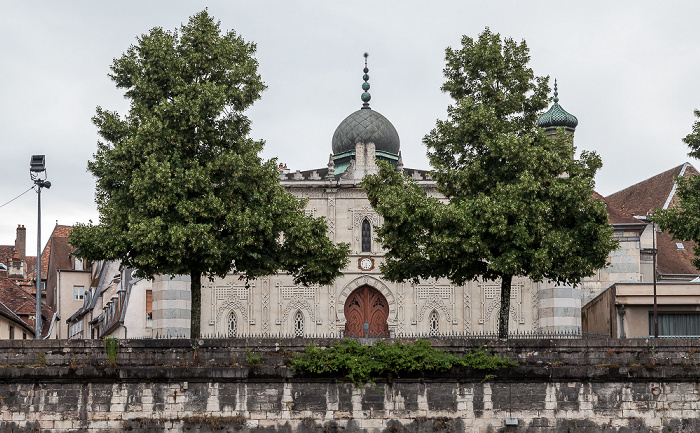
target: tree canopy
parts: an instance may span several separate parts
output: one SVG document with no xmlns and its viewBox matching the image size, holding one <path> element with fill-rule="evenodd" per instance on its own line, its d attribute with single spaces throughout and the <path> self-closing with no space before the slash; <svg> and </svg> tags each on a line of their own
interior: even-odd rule
<svg viewBox="0 0 700 433">
<path fill-rule="evenodd" d="M 110 77 L 124 92 L 131 106 L 126 116 L 99 107 L 93 119 L 101 139 L 88 169 L 96 179 L 96 201 L 100 216 L 99 224 L 79 224 L 71 231 L 71 244 L 79 250 L 79 256 L 89 260 L 119 260 L 142 276 L 150 277 L 156 274 L 189 274 L 192 278 L 192 337 L 198 337 L 201 301 L 200 281 L 201 275 L 222 277 L 231 271 L 248 278 L 270 275 L 280 270 L 291 272 L 297 284 L 330 284 L 347 262 L 348 245 L 334 243 L 328 238 L 325 220 L 305 216 L 304 203 L 297 200 L 279 185 L 277 163 L 273 160 L 263 161 L 259 155 L 264 143 L 250 138 L 250 120 L 243 114 L 260 96 L 265 87 L 258 73 L 254 44 L 246 42 L 233 31 L 221 32 L 220 25 L 205 10 L 192 16 L 180 29 L 172 32 L 157 28 L 137 38 L 137 42 L 112 63 Z"/>
<path fill-rule="evenodd" d="M 448 201 L 431 196 L 412 179 L 385 164 L 377 175 L 366 177 L 363 183 L 372 205 L 384 218 L 384 225 L 377 230 L 378 239 L 388 251 L 381 269 L 389 280 L 398 281 L 445 277 L 457 285 L 480 278 L 501 281 L 501 306 L 499 316 L 499 337 L 507 338 L 511 283 L 514 276 L 525 276 L 537 281 L 548 279 L 564 284 L 577 284 L 596 269 L 604 267 L 609 253 L 616 248 L 604 203 L 591 199 L 595 173 L 602 165 L 596 153 L 583 152 L 577 160 L 570 135 L 563 131 L 549 138 L 535 123 L 548 102 L 548 78 L 536 77 L 528 66 L 529 51 L 525 42 L 517 43 L 487 29 L 475 40 L 464 35 L 460 49 L 446 49 L 445 83 L 442 88 L 455 102 L 448 107 L 448 120 L 438 120 L 435 128 L 424 137 L 437 189 Z"/>
<path fill-rule="evenodd" d="M 693 266 L 700 270 L 700 176 L 695 175 L 687 178 L 681 177 L 676 179 L 677 184 L 676 193 L 679 199 L 678 206 L 668 209 L 655 209 L 651 221 L 658 223 L 661 229 L 670 231 L 674 238 L 686 241 L 695 241 L 694 253 L 695 257 L 692 261 Z M 697 119 L 694 123 L 692 132 L 686 136 L 683 140 L 691 150 L 688 155 L 700 159 L 700 110 L 694 110 L 694 114 Z"/>
</svg>

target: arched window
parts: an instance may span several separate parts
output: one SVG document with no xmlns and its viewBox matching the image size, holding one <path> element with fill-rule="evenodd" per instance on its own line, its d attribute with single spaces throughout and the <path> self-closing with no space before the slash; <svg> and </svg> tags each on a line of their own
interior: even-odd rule
<svg viewBox="0 0 700 433">
<path fill-rule="evenodd" d="M 236 312 L 231 311 L 228 316 L 228 337 L 232 337 L 236 336 L 237 332 L 237 317 L 235 313 Z"/>
<path fill-rule="evenodd" d="M 371 227 L 370 222 L 365 218 L 362 223 L 362 247 L 361 252 L 371 252 Z"/>
<path fill-rule="evenodd" d="M 302 312 L 301 311 L 297 311 L 294 317 L 294 321 L 293 323 L 294 329 L 294 333 L 295 337 L 303 337 L 304 335 L 304 317 Z"/>
<path fill-rule="evenodd" d="M 429 335 L 432 336 L 438 336 L 439 334 L 439 318 L 438 313 L 434 310 L 430 313 L 429 320 Z"/>
</svg>

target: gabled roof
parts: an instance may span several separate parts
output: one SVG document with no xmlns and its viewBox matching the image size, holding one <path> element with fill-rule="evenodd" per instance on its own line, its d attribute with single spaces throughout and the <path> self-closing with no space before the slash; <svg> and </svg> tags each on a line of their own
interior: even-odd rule
<svg viewBox="0 0 700 433">
<path fill-rule="evenodd" d="M 608 196 L 607 199 L 614 201 L 620 208 L 633 215 L 640 216 L 646 216 L 648 212 L 661 208 L 665 209 L 673 207 L 679 203 L 675 193 L 676 189 L 675 177 L 689 177 L 699 173 L 691 164 L 687 162 L 683 164 L 666 171 Z"/>
<path fill-rule="evenodd" d="M 608 213 L 608 222 L 613 225 L 618 224 L 645 224 L 623 210 L 612 201 L 607 199 L 598 193 L 594 191 L 592 193 L 592 200 L 599 199 L 606 203 L 606 209 Z"/>
<path fill-rule="evenodd" d="M 57 224 L 51 234 L 42 252 L 41 257 L 42 279 L 47 278 L 48 274 L 49 259 L 55 238 L 65 238 L 67 239 L 72 229 L 72 226 L 59 225 Z M 35 257 L 31 267 L 29 267 L 29 257 L 27 257 L 27 264 L 31 271 L 29 275 L 34 279 L 36 276 L 36 259 Z"/>
<path fill-rule="evenodd" d="M 11 280 L 5 276 L 0 276 L 0 302 L 14 314 L 20 317 L 29 327 L 33 329 L 33 322 L 29 322 L 30 317 L 34 316 L 36 312 L 36 298 L 27 291 L 17 285 Z M 41 314 L 43 319 L 42 326 L 42 335 L 46 334 L 50 328 L 54 312 L 52 308 L 42 303 L 41 306 Z"/>
<path fill-rule="evenodd" d="M 693 250 L 695 243 L 691 241 L 681 241 L 673 239 L 669 232 L 657 232 L 656 245 L 658 251 L 657 258 L 657 266 L 659 274 L 666 275 L 696 275 L 700 273 L 692 264 L 691 260 L 695 258 Z"/>
<path fill-rule="evenodd" d="M 606 198 L 607 202 L 612 202 L 634 215 L 646 217 L 647 213 L 656 209 L 666 209 L 678 206 L 679 199 L 676 194 L 676 177 L 683 177 L 687 178 L 694 175 L 698 175 L 698 171 L 688 162 L 680 165 L 611 195 Z M 668 231 L 656 233 L 657 263 L 658 273 L 662 275 L 696 275 L 700 273 L 690 262 L 695 258 L 693 251 L 695 243 L 691 241 L 682 242 L 673 238 Z"/>
<path fill-rule="evenodd" d="M 31 327 L 11 310 L 0 301 L 0 315 L 5 317 L 12 322 L 16 323 L 17 325 L 21 327 L 27 332 L 31 334 L 34 334 L 34 329 Z"/>
</svg>

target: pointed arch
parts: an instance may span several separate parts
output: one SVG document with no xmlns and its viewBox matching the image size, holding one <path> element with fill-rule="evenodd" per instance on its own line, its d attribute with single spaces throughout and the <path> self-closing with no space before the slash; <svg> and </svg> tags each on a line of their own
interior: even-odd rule
<svg viewBox="0 0 700 433">
<path fill-rule="evenodd" d="M 432 310 L 429 316 L 428 325 L 429 323 L 429 335 L 432 336 L 437 336 L 440 334 L 439 323 L 439 315 L 437 311 L 436 310 Z"/>
<path fill-rule="evenodd" d="M 295 337 L 303 337 L 305 334 L 305 329 L 304 316 L 301 310 L 297 310 L 293 318 L 293 329 Z"/>
<path fill-rule="evenodd" d="M 372 227 L 370 222 L 368 218 L 364 218 L 361 225 L 361 252 L 372 252 Z"/>
<path fill-rule="evenodd" d="M 238 320 L 237 321 L 237 316 L 234 310 L 231 310 L 228 315 L 227 320 L 227 331 L 228 329 L 227 336 L 230 337 L 235 337 L 237 334 L 237 328 L 238 328 L 237 324 Z"/>
<path fill-rule="evenodd" d="M 389 289 L 385 283 L 378 279 L 369 275 L 365 275 L 356 278 L 343 286 L 338 295 L 336 302 L 336 311 L 343 312 L 346 301 L 352 292 L 359 287 L 364 285 L 368 285 L 376 289 L 386 298 L 389 309 L 388 323 L 391 331 L 395 330 L 398 319 L 397 318 L 396 299 L 394 293 Z M 338 330 L 342 330 L 345 324 L 346 318 L 342 317 L 338 324 L 342 327 Z"/>
</svg>

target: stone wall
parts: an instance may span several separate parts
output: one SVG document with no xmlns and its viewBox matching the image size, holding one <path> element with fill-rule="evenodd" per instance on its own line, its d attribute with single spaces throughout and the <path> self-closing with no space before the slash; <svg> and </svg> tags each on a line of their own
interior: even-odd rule
<svg viewBox="0 0 700 433">
<path fill-rule="evenodd" d="M 334 377 L 296 375 L 284 365 L 289 356 L 309 344 L 310 340 L 143 340 L 121 341 L 118 353 L 107 353 L 102 341 L 0 341 L 0 431 L 141 431 L 350 432 L 560 432 L 700 432 L 700 387 L 695 379 L 700 376 L 697 340 L 572 340 L 502 341 L 486 343 L 495 352 L 518 360 L 521 366 L 492 373 L 457 369 L 441 374 L 394 375 L 377 378 L 375 384 L 358 387 Z M 482 340 L 435 340 L 432 345 L 454 352 L 485 344 Z M 254 354 L 265 358 L 259 366 L 248 365 Z M 328 345 L 336 340 L 315 340 L 320 345 Z M 518 426 L 505 426 L 507 417 Z"/>
</svg>

